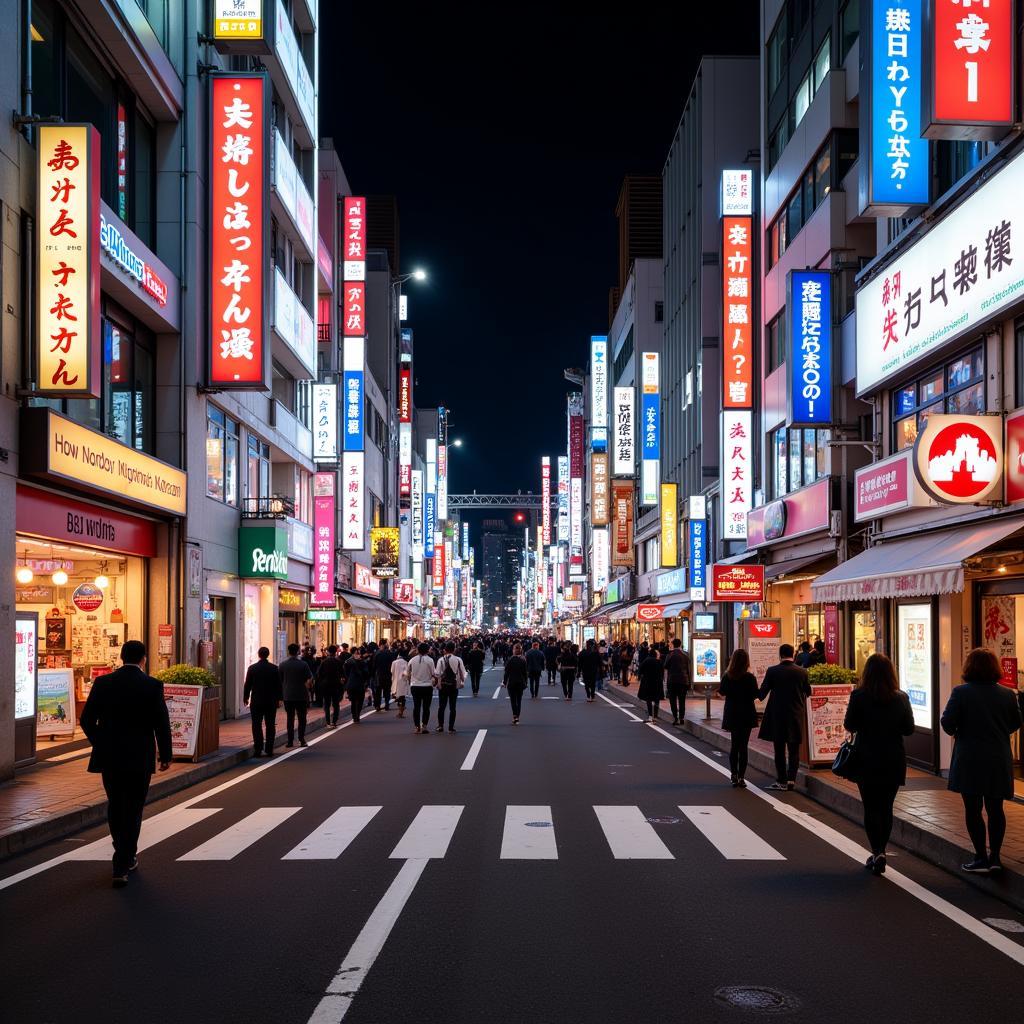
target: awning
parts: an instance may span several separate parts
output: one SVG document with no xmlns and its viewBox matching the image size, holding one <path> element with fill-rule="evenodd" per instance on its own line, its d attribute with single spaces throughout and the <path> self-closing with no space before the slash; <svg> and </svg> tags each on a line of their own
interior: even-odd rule
<svg viewBox="0 0 1024 1024">
<path fill-rule="evenodd" d="M 410 614 L 404 607 L 389 599 L 385 598 L 382 602 L 390 609 L 390 618 L 401 621 L 408 621 L 410 618 Z"/>
<path fill-rule="evenodd" d="M 1024 528 L 1024 517 L 1016 517 L 977 524 L 965 524 L 960 527 L 881 543 L 844 562 L 811 582 L 812 592 L 817 602 L 836 602 L 878 598 L 928 596 L 960 592 L 964 589 L 964 561 Z"/>
<path fill-rule="evenodd" d="M 403 614 L 403 617 L 408 621 L 415 622 L 419 622 L 423 621 L 423 616 L 418 610 L 411 606 L 400 604 L 395 604 Z"/>
<path fill-rule="evenodd" d="M 636 601 L 632 601 L 624 604 L 608 615 L 609 621 L 623 621 L 633 619 L 637 606 L 640 602 Z"/>
<path fill-rule="evenodd" d="M 823 562 L 827 559 L 834 562 L 834 555 L 818 555 L 796 558 L 764 566 L 766 583 L 779 578 L 797 573 Z"/>
<path fill-rule="evenodd" d="M 372 618 L 391 618 L 393 613 L 391 608 L 383 601 L 379 599 L 345 590 L 341 592 L 342 599 L 349 607 L 353 614 Z"/>
<path fill-rule="evenodd" d="M 583 616 L 590 624 L 607 624 L 612 618 L 615 611 L 621 608 L 628 603 L 620 601 L 594 607 Z"/>
</svg>

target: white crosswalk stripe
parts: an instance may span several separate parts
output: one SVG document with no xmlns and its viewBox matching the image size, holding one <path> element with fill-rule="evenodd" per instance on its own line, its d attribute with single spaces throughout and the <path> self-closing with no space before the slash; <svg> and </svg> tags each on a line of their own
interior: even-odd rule
<svg viewBox="0 0 1024 1024">
<path fill-rule="evenodd" d="M 558 859 L 558 854 L 550 805 L 508 805 L 506 810 L 500 858 L 504 860 L 521 860 Z"/>
<path fill-rule="evenodd" d="M 219 812 L 219 808 L 176 808 L 156 815 L 143 822 L 137 849 L 141 852 L 199 822 Z M 113 846 L 111 838 L 107 837 L 84 846 L 75 852 L 67 859 L 79 861 L 109 861 L 113 855 Z"/>
<path fill-rule="evenodd" d="M 278 825 L 299 811 L 301 807 L 264 807 L 256 810 L 243 819 L 177 859 L 181 861 L 223 861 L 232 859 L 267 834 Z"/>
<path fill-rule="evenodd" d="M 594 810 L 615 859 L 674 859 L 673 855 L 637 806 L 594 806 Z"/>
<path fill-rule="evenodd" d="M 380 810 L 381 806 L 353 806 L 340 808 L 292 850 L 283 856 L 282 860 L 322 860 L 337 859 Z"/>
<path fill-rule="evenodd" d="M 722 854 L 728 860 L 785 860 L 785 857 L 763 840 L 752 830 L 723 807 L 719 806 L 680 806 L 680 810 Z"/>
<path fill-rule="evenodd" d="M 423 806 L 391 854 L 390 859 L 439 859 L 444 857 L 464 808 L 458 805 L 428 805 Z"/>
</svg>

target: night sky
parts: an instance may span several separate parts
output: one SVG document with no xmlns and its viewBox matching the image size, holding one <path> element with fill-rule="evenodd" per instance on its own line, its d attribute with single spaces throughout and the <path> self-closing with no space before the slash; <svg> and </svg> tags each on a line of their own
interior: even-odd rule
<svg viewBox="0 0 1024 1024">
<path fill-rule="evenodd" d="M 407 283 L 415 339 L 416 406 L 447 405 L 451 410 L 451 436 L 465 441 L 450 463 L 450 492 L 539 490 L 540 457 L 565 448 L 565 367 L 585 365 L 589 335 L 607 333 L 609 289 L 617 283 L 617 232 L 614 209 L 624 174 L 659 174 L 701 54 L 756 53 L 759 15 L 755 1 L 660 6 L 623 3 L 616 15 L 550 14 L 553 5 L 480 7 L 478 21 L 469 20 L 466 6 L 321 3 L 320 134 L 333 138 L 353 190 L 363 194 L 395 194 L 399 203 L 402 273 L 421 265 L 431 274 L 427 284 Z"/>
</svg>

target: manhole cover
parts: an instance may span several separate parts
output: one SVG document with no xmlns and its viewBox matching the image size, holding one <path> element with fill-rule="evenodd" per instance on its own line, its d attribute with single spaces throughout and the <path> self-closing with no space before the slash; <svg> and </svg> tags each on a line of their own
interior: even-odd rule
<svg viewBox="0 0 1024 1024">
<path fill-rule="evenodd" d="M 1015 920 L 1010 919 L 990 918 L 984 918 L 982 922 L 1003 932 L 1012 933 L 1024 933 L 1024 924 Z"/>
<path fill-rule="evenodd" d="M 647 817 L 646 822 L 653 824 L 676 824 L 680 823 L 681 819 L 675 817 L 665 816 L 657 816 L 655 817 Z"/>
<path fill-rule="evenodd" d="M 542 828 L 548 828 L 552 827 L 552 822 L 548 821 L 532 821 L 524 823 L 527 827 Z"/>
<path fill-rule="evenodd" d="M 793 1011 L 799 1008 L 799 1001 L 792 995 L 775 989 L 759 986 L 728 986 L 717 989 L 714 994 L 718 1001 L 736 1009 L 765 1014 L 779 1014 Z"/>
</svg>

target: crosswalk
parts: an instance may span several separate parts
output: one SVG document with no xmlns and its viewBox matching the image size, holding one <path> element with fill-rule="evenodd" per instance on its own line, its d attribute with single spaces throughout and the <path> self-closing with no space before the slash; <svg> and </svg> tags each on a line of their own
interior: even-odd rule
<svg viewBox="0 0 1024 1024">
<path fill-rule="evenodd" d="M 688 825 L 725 859 L 731 861 L 783 861 L 785 857 L 725 807 L 713 805 L 678 805 L 683 818 L 651 819 L 637 805 L 593 805 L 594 837 L 602 836 L 614 860 L 677 860 L 655 824 Z M 557 833 L 558 816 L 549 805 L 506 805 L 499 852 L 501 861 L 558 860 L 560 855 Z M 303 809 L 297 806 L 257 808 L 176 858 L 182 862 L 230 861 L 268 838 L 274 831 Z M 280 858 L 285 861 L 335 861 L 350 847 L 383 809 L 381 805 L 340 806 L 303 839 Z M 425 805 L 420 808 L 389 855 L 392 860 L 424 860 L 445 859 L 464 813 L 464 805 Z M 149 849 L 224 811 L 217 808 L 186 808 L 168 810 L 143 822 L 139 850 Z M 106 861 L 113 854 L 109 837 L 82 847 L 67 859 L 78 861 Z"/>
</svg>

